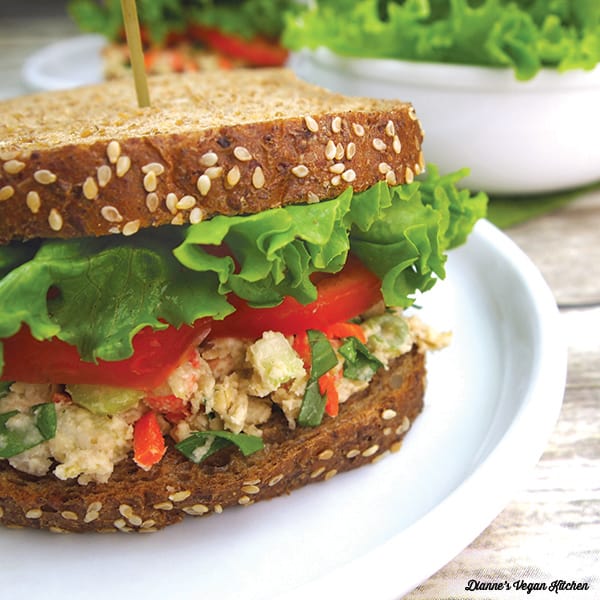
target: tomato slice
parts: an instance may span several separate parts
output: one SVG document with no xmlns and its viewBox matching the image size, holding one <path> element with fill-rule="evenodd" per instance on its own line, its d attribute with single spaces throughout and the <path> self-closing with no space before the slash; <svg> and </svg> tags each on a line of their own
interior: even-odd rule
<svg viewBox="0 0 600 600">
<path fill-rule="evenodd" d="M 230 297 L 230 302 L 236 306 L 237 311 L 223 320 L 200 319 L 193 325 L 154 331 L 149 328 L 142 329 L 133 339 L 134 354 L 130 358 L 120 361 L 99 360 L 96 364 L 82 361 L 75 347 L 57 339 L 38 341 L 32 337 L 28 328 L 24 327 L 14 336 L 3 340 L 5 364 L 1 380 L 31 383 L 82 383 L 132 388 L 149 391 L 161 385 L 171 372 L 189 357 L 191 349 L 208 336 L 258 338 L 267 330 L 279 331 L 288 336 L 311 329 L 326 331 L 328 326 L 352 318 L 368 309 L 381 299 L 380 280 L 356 259 L 350 257 L 344 268 L 338 274 L 322 276 L 316 283 L 319 298 L 306 306 L 290 297 L 274 308 L 252 308 L 242 299 Z"/>
<path fill-rule="evenodd" d="M 279 331 L 286 335 L 291 335 L 310 329 L 324 330 L 331 324 L 348 320 L 369 309 L 381 299 L 381 280 L 351 255 L 344 268 L 337 274 L 325 276 L 317 282 L 318 298 L 314 302 L 304 305 L 293 298 L 289 297 L 276 307 L 264 308 L 252 308 L 244 301 L 234 297 L 228 300 L 237 308 L 235 312 L 221 321 L 214 321 L 209 337 L 221 337 L 225 336 L 258 338 L 267 330 Z"/>
<path fill-rule="evenodd" d="M 241 59 L 254 66 L 274 67 L 281 66 L 287 61 L 288 51 L 279 44 L 260 36 L 247 40 L 237 35 L 224 33 L 218 29 L 193 24 L 189 29 L 189 33 L 193 38 L 202 42 L 207 46 L 229 57 Z"/>
<path fill-rule="evenodd" d="M 5 365 L 2 374 L 2 380 L 30 383 L 82 383 L 134 388 L 142 390 L 151 390 L 161 384 L 168 376 L 187 356 L 190 350 L 201 342 L 208 335 L 211 319 L 199 319 L 193 327 L 183 326 L 179 329 L 172 327 L 155 331 L 148 327 L 141 330 L 133 339 L 134 354 L 129 358 L 119 361 L 108 361 L 100 360 L 96 363 L 82 361 L 75 347 L 56 338 L 49 340 L 39 341 L 31 336 L 29 329 L 25 326 L 15 335 L 2 341 L 4 348 Z"/>
</svg>

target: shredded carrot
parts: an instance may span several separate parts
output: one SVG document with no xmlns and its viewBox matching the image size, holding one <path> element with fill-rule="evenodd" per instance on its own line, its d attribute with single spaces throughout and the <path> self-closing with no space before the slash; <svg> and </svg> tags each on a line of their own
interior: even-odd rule
<svg viewBox="0 0 600 600">
<path fill-rule="evenodd" d="M 164 415 L 170 422 L 176 423 L 187 417 L 189 414 L 189 409 L 184 400 L 174 395 L 165 395 L 163 396 L 148 396 L 144 398 L 145 404 L 153 410 Z"/>
<path fill-rule="evenodd" d="M 318 382 L 320 393 L 326 397 L 325 413 L 333 417 L 337 416 L 339 411 L 339 395 L 336 383 L 342 376 L 342 372 L 338 369 L 331 369 L 319 378 Z M 333 340 L 348 337 L 355 337 L 363 343 L 366 343 L 366 337 L 361 325 L 344 322 L 338 322 L 328 326 L 323 332 L 329 340 Z M 311 350 L 306 332 L 300 332 L 294 337 L 293 348 L 297 354 L 301 357 L 307 370 L 310 370 L 311 364 Z"/>
<path fill-rule="evenodd" d="M 311 351 L 306 331 L 297 334 L 294 339 L 293 343 L 293 347 L 294 351 L 298 354 L 303 361 L 306 369 L 310 371 L 311 361 Z"/>
<path fill-rule="evenodd" d="M 183 72 L 185 69 L 185 58 L 182 52 L 181 52 L 176 49 L 171 49 L 168 54 L 168 56 L 172 70 L 176 72 Z"/>
<path fill-rule="evenodd" d="M 146 70 L 150 71 L 157 60 L 159 56 L 159 51 L 154 49 L 149 49 L 144 54 L 144 62 Z"/>
<path fill-rule="evenodd" d="M 332 338 L 336 339 L 348 337 L 356 337 L 361 343 L 366 343 L 366 337 L 361 325 L 345 322 L 340 322 L 329 325 L 324 332 L 328 338 Z"/>
<path fill-rule="evenodd" d="M 72 402 L 71 397 L 67 394 L 63 392 L 56 392 L 52 394 L 52 402 L 57 403 L 55 404 L 64 403 L 70 403 Z"/>
<path fill-rule="evenodd" d="M 229 58 L 219 54 L 218 59 L 218 65 L 220 69 L 227 70 L 231 70 L 233 67 L 233 61 L 229 59 Z"/>
<path fill-rule="evenodd" d="M 198 64 L 191 58 L 189 58 L 189 57 L 185 59 L 184 70 L 187 72 L 195 72 L 199 70 Z"/>
<path fill-rule="evenodd" d="M 325 412 L 330 416 L 334 417 L 338 415 L 339 407 L 339 396 L 336 385 L 336 381 L 340 376 L 339 371 L 330 370 L 319 378 L 319 389 L 322 395 L 326 396 Z"/>
</svg>

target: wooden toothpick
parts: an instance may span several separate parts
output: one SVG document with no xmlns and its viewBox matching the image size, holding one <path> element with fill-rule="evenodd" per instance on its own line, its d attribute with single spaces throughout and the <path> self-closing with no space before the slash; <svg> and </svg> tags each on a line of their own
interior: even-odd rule
<svg viewBox="0 0 600 600">
<path fill-rule="evenodd" d="M 150 100 L 143 53 L 139 23 L 136 4 L 135 0 L 121 0 L 121 6 L 124 22 L 127 42 L 129 49 L 138 103 L 139 107 L 146 107 L 150 106 Z"/>
</svg>

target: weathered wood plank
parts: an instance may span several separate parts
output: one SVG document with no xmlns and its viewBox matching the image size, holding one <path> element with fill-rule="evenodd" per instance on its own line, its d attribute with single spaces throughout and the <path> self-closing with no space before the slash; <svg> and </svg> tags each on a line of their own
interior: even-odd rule
<svg viewBox="0 0 600 600">
<path fill-rule="evenodd" d="M 600 552 L 600 307 L 587 309 L 563 311 L 562 320 L 569 349 L 568 375 L 564 401 L 559 419 L 542 458 L 521 490 L 504 510 L 472 544 L 431 578 L 405 597 L 405 600 L 474 600 L 481 598 L 492 600 L 522 597 L 527 591 L 517 591 L 512 584 L 518 580 L 550 584 L 557 579 L 589 583 L 591 589 L 570 596 L 566 591 L 562 597 L 596 598 L 600 592 L 600 577 L 598 569 Z M 508 581 L 512 590 L 494 591 L 465 591 L 471 579 L 489 583 Z M 535 591 L 535 598 L 551 598 L 557 595 L 548 591 Z"/>
<path fill-rule="evenodd" d="M 586 194 L 564 207 L 554 212 L 511 228 L 506 233 L 522 248 L 539 268 L 552 290 L 559 305 L 564 306 L 591 305 L 600 305 L 600 189 Z"/>
</svg>

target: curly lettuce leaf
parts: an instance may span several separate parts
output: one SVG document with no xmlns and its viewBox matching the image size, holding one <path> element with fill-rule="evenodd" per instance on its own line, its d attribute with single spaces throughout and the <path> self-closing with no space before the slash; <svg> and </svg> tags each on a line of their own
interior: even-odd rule
<svg viewBox="0 0 600 600">
<path fill-rule="evenodd" d="M 333 273 L 339 271 L 345 263 L 350 244 L 344 220 L 351 207 L 352 193 L 349 189 L 336 199 L 317 204 L 276 208 L 254 215 L 234 217 L 219 216 L 189 227 L 184 241 L 173 253 L 185 267 L 194 271 L 212 271 L 218 276 L 220 294 L 232 292 L 259 308 L 279 304 L 285 296 L 292 296 L 301 302 L 306 303 L 316 300 L 316 289 L 309 276 L 316 271 Z M 234 271 L 234 262 L 229 256 L 218 258 L 211 253 L 211 246 L 220 247 L 223 243 L 228 247 L 240 268 Z"/>
<path fill-rule="evenodd" d="M 70 0 L 67 6 L 69 14 L 81 30 L 90 33 L 98 33 L 103 35 L 110 40 L 118 40 L 123 29 L 123 21 L 121 10 L 120 0 L 107 0 L 102 4 L 98 3 L 93 0 Z"/>
<path fill-rule="evenodd" d="M 246 0 L 242 2 L 229 0 L 136 0 L 139 19 L 152 42 L 162 45 L 170 32 L 183 32 L 190 23 L 201 24 L 211 27 L 216 27 L 227 33 L 236 34 L 248 39 L 260 34 L 273 39 L 280 37 L 284 25 L 283 16 L 285 12 L 294 10 L 297 4 L 292 0 Z M 119 40 L 122 34 L 123 26 L 120 0 L 71 0 L 68 6 L 71 17 L 83 31 L 100 33 L 112 40 Z"/>
<path fill-rule="evenodd" d="M 123 35 L 123 20 L 120 0 L 103 0 L 99 2 L 95 0 L 70 0 L 68 7 L 69 14 L 82 31 L 101 34 L 111 40 L 120 41 Z M 136 0 L 138 16 L 141 25 L 151 40 L 159 44 L 165 41 L 169 33 L 183 31 L 187 24 L 186 5 L 180 0 Z"/>
<path fill-rule="evenodd" d="M 191 21 L 211 27 L 215 27 L 226 33 L 238 35 L 246 39 L 259 35 L 273 39 L 279 39 L 284 27 L 284 14 L 298 10 L 298 6 L 295 0 L 246 0 L 242 2 L 235 0 L 197 0 L 190 4 L 188 16 Z"/>
<path fill-rule="evenodd" d="M 255 306 L 274 306 L 290 295 L 304 304 L 316 300 L 316 289 L 310 277 L 316 272 L 335 273 L 342 269 L 350 251 L 356 255 L 381 278 L 384 299 L 389 306 L 410 306 L 417 290 L 425 291 L 444 275 L 445 251 L 463 242 L 477 219 L 485 215 L 487 196 L 456 189 L 456 183 L 467 171 L 442 177 L 430 166 L 426 180 L 392 188 L 381 182 L 366 191 L 354 194 L 350 187 L 335 199 L 313 204 L 277 208 L 246 216 L 221 216 L 187 227 L 164 227 L 127 238 L 115 236 L 94 239 L 54 240 L 0 247 L 0 267 L 6 272 L 0 279 L 0 339 L 14 335 L 25 322 L 34 337 L 41 340 L 56 337 L 76 347 L 84 360 L 122 360 L 132 355 L 132 337 L 146 325 L 156 329 L 189 324 L 202 317 L 221 319 L 234 310 L 225 297 L 231 292 Z M 223 245 L 229 249 L 231 257 L 214 251 Z M 3 363 L 0 343 L 0 370 Z"/>
<path fill-rule="evenodd" d="M 283 44 L 294 50 L 324 46 L 342 55 L 505 67 L 512 68 L 519 80 L 531 79 L 542 67 L 551 67 L 563 71 L 573 69 L 593 69 L 600 61 L 600 4 L 595 0 L 496 0 L 482 0 L 476 3 L 468 0 L 357 0 L 322 0 L 309 4 L 300 15 L 287 14 Z"/>
<path fill-rule="evenodd" d="M 222 318 L 234 310 L 219 293 L 210 273 L 193 273 L 181 268 L 170 252 L 175 242 L 168 243 L 153 236 L 142 235 L 131 241 L 111 238 L 45 241 L 33 257 L 13 270 L 0 281 L 0 339 L 15 335 L 23 323 L 28 325 L 34 337 L 41 340 L 56 337 L 76 347 L 85 361 L 125 359 L 133 353 L 131 341 L 136 333 L 146 326 L 162 330 L 168 323 L 177 327 L 205 316 Z"/>
<path fill-rule="evenodd" d="M 456 182 L 467 174 L 467 169 L 441 178 L 435 167 L 431 166 L 426 181 L 391 188 L 382 182 L 363 192 L 356 194 L 349 188 L 336 199 L 314 204 L 273 209 L 257 215 L 242 217 L 218 217 L 189 227 L 184 242 L 173 252 L 178 260 L 190 270 L 214 272 L 219 281 L 219 290 L 223 295 L 232 292 L 258 307 L 278 305 L 289 294 L 304 304 L 316 300 L 316 289 L 310 278 L 315 272 L 336 273 L 345 264 L 348 252 L 353 252 L 369 268 L 381 278 L 384 299 L 389 306 L 407 307 L 413 303 L 415 292 L 429 290 L 438 278 L 444 278 L 445 251 L 464 242 L 477 219 L 485 216 L 487 197 L 482 193 L 472 196 L 469 191 L 456 189 Z M 229 248 L 238 266 L 235 270 L 231 257 L 215 257 L 210 247 L 223 244 Z"/>
</svg>

